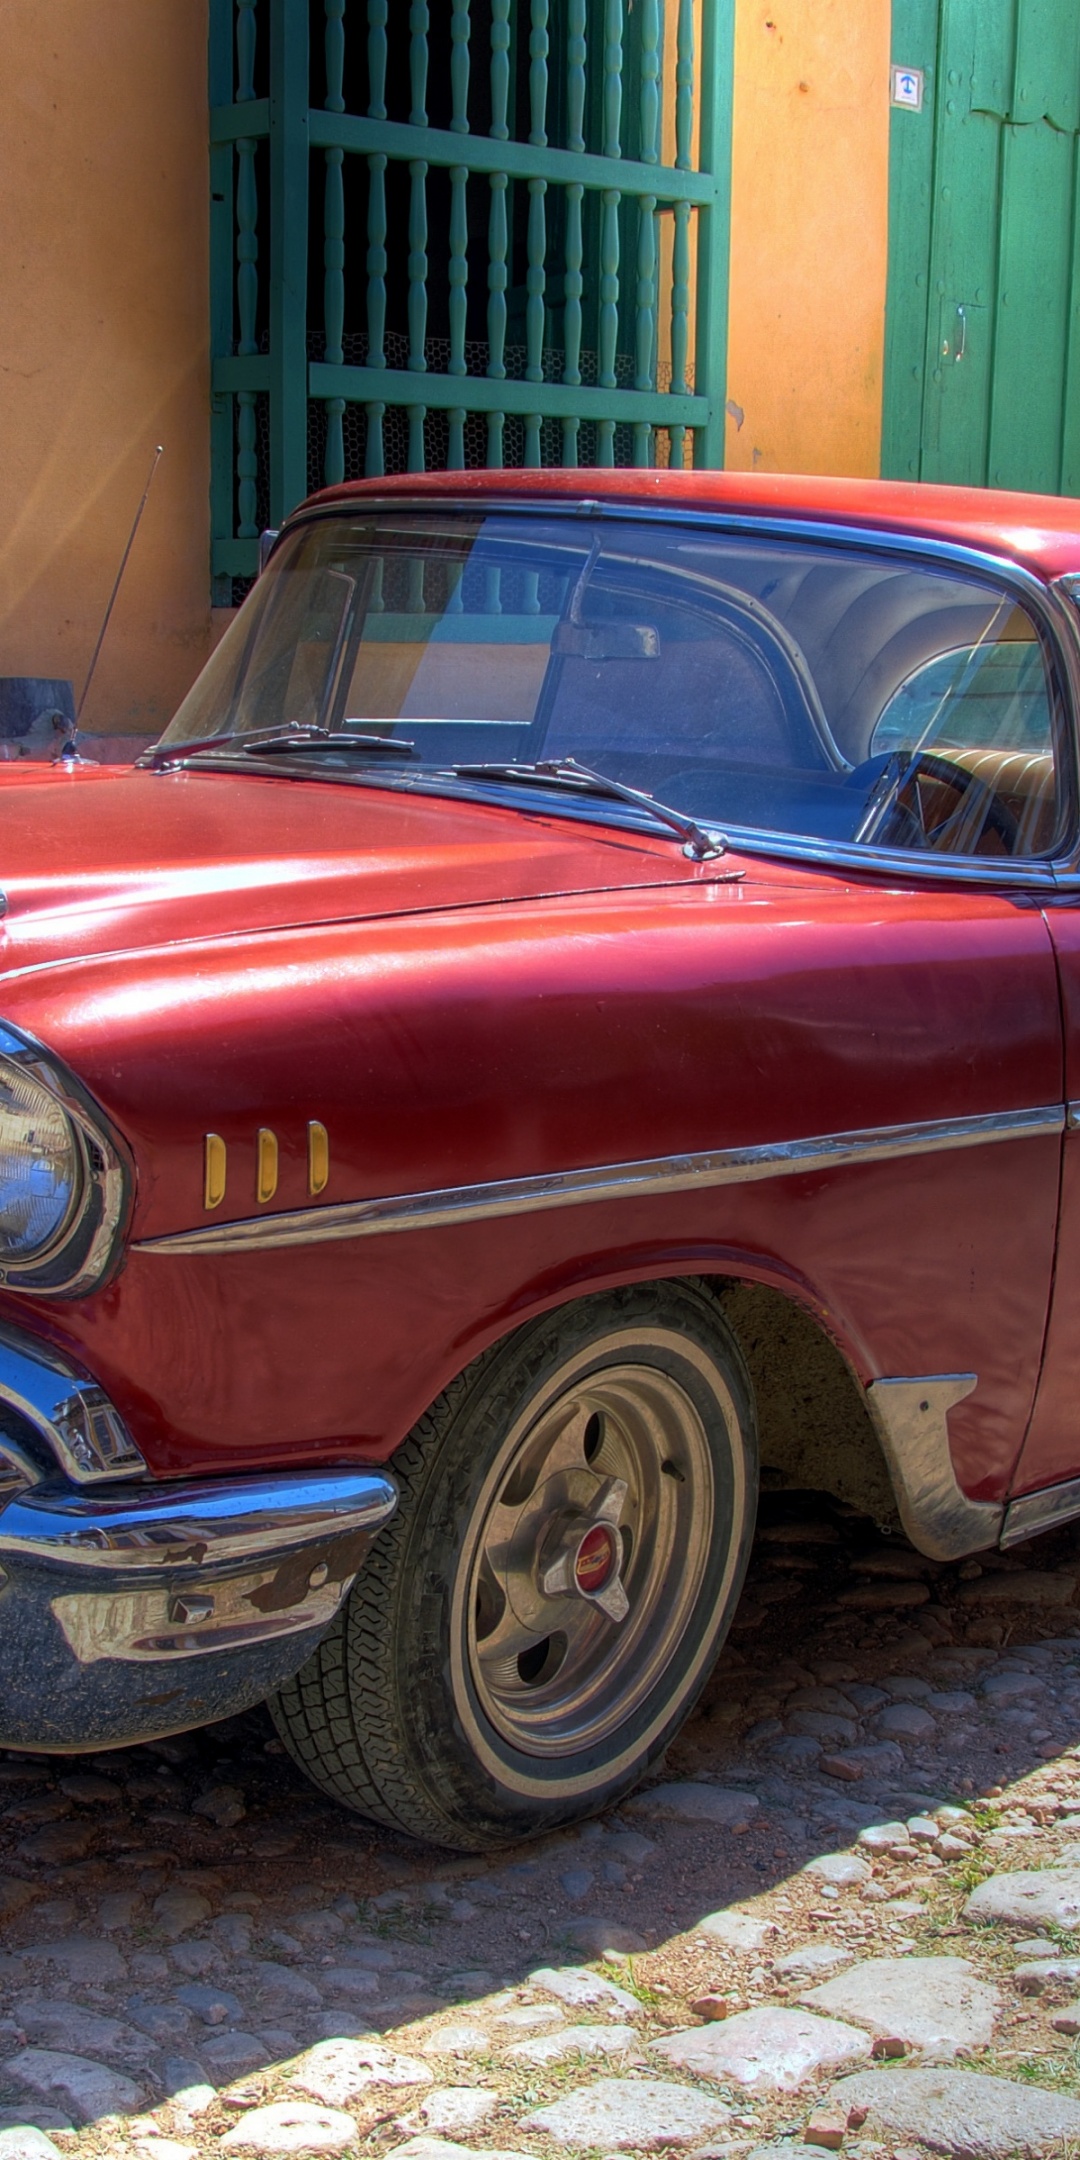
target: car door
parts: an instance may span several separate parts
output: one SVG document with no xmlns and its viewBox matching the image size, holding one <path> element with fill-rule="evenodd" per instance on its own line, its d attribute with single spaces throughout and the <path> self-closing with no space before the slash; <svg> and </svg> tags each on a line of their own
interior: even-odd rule
<svg viewBox="0 0 1080 2160">
<path fill-rule="evenodd" d="M 1041 1378 L 1031 1423 L 1013 1482 L 1013 1503 L 1006 1532 L 1011 1541 L 1080 1512 L 1080 899 L 1071 895 L 1045 913 L 1058 964 L 1064 1029 L 1066 1113 L 1058 1237 L 1053 1292 Z"/>
<path fill-rule="evenodd" d="M 947 1420 L 953 1467 L 965 1494 L 1000 1505 L 1010 1488 L 1035 1404 L 1051 1297 L 1064 1115 L 1064 1060 L 1055 953 L 1061 955 L 1073 1092 L 1080 1099 L 1080 913 L 1040 907 L 1056 890 L 1051 864 L 1070 844 L 1072 727 L 1065 668 L 1035 587 L 1007 576 L 961 583 L 961 563 L 895 562 L 890 579 L 870 555 L 813 559 L 806 550 L 803 564 L 771 579 L 770 602 L 806 659 L 846 766 L 833 800 L 867 792 L 852 838 L 880 879 L 887 859 L 911 866 L 906 900 L 923 931 L 949 891 L 938 935 L 921 949 L 919 1046 L 936 1046 L 949 1087 L 978 1075 L 988 1100 L 1024 1102 L 1041 1113 L 1039 1140 L 984 1147 L 939 1155 L 933 1195 L 924 1192 L 924 1169 L 910 1166 L 883 1215 L 881 1193 L 851 1219 L 850 1271 L 840 1297 L 876 1341 L 874 1363 L 881 1374 L 951 1375 L 957 1386 Z M 1046 1384 L 1047 1439 L 1035 1427 L 1023 1462 L 1035 1484 L 1080 1469 L 1080 1297 L 1080 1129 L 1068 1142 L 1066 1184 L 1077 1188 L 1071 1292 L 1060 1287 L 1055 1306 L 1060 1407 Z M 864 1016 L 894 1072 L 901 1049 L 869 997 Z M 921 1285 L 904 1238 L 919 1210 L 924 1233 Z M 881 1317 L 907 1302 L 907 1338 L 881 1339 Z M 882 932 L 908 882 L 901 874 L 893 891 L 878 889 Z M 1051 1410 L 1058 1452 L 1047 1468 Z M 1026 1040 L 1022 1075 L 1009 1065 Z M 892 1299 L 883 1254 L 894 1262 Z"/>
</svg>

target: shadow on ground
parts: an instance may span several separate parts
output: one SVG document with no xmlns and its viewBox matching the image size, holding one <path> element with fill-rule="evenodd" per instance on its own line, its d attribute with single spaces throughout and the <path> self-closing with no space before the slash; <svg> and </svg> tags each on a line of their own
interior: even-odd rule
<svg viewBox="0 0 1080 2160">
<path fill-rule="evenodd" d="M 163 2122 L 212 2152 L 223 2129 L 298 2053 L 327 2038 L 379 2037 L 429 2053 L 449 2013 L 475 2029 L 472 2056 L 497 2083 L 505 2050 L 490 2021 L 517 2015 L 522 2034 L 564 2014 L 533 1972 L 592 1963 L 636 1997 L 650 2030 L 694 2020 L 691 2004 L 711 1990 L 735 2005 L 793 1999 L 774 1968 L 789 1936 L 900 1956 L 963 1928 L 963 1902 L 977 1873 L 1023 1865 L 1027 1841 L 1068 1827 L 1074 1744 L 1080 1728 L 1080 1545 L 1069 1531 L 961 1566 L 937 1566 L 819 1494 L 766 1494 L 749 1582 L 729 1643 L 693 1717 L 644 1791 L 601 1820 L 483 1860 L 418 1846 L 349 1815 L 305 1782 L 262 1712 L 149 1746 L 78 1758 L 0 1756 L 0 2123 L 36 2122 L 48 2133 L 85 2122 L 77 2150 L 126 2152 L 117 2117 L 152 2151 Z M 863 1850 L 876 1870 L 857 1891 L 802 1871 L 813 1856 L 852 1846 L 867 1826 L 925 1818 L 945 1805 L 964 1810 L 957 1855 L 935 1851 L 927 1828 Z M 703 1916 L 749 1903 L 775 1937 L 767 1956 L 698 1929 Z M 405 2103 L 382 2096 L 383 2113 L 364 2134 L 390 2146 Z M 49 2066 L 48 2056 L 82 2062 L 83 2073 Z"/>
</svg>

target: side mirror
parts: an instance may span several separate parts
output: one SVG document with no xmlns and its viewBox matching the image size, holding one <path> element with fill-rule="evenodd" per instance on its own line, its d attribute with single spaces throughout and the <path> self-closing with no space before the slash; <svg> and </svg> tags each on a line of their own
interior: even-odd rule
<svg viewBox="0 0 1080 2160">
<path fill-rule="evenodd" d="M 0 677 L 0 761 L 23 758 L 51 761 L 59 754 L 59 746 L 68 742 L 77 733 L 73 685 L 67 680 L 44 678 Z"/>
<path fill-rule="evenodd" d="M 267 528 L 260 533 L 258 543 L 258 575 L 262 574 L 266 567 L 274 547 L 279 537 L 279 529 Z"/>
</svg>

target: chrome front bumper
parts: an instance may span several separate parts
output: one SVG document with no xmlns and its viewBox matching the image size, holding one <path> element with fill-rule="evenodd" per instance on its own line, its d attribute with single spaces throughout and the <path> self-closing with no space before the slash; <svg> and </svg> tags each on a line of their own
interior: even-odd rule
<svg viewBox="0 0 1080 2160">
<path fill-rule="evenodd" d="M 124 1422 L 102 1388 L 78 1365 L 51 1347 L 0 1323 L 0 1403 L 15 1414 L 8 1422 L 16 1433 L 21 1427 L 33 1446 L 36 1442 L 43 1462 L 53 1463 L 77 1484 L 146 1474 L 146 1465 Z M 0 1482 L 4 1473 L 4 1457 L 11 1457 L 13 1443 L 0 1430 Z"/>
<path fill-rule="evenodd" d="M 353 1579 L 371 1538 L 394 1511 L 397 1489 L 385 1472 L 340 1470 L 89 1491 L 45 1483 L 23 1490 L 0 1513 L 0 1572 L 28 1570 L 51 1581 L 50 1607 L 81 1665 L 103 1658 L 156 1661 L 210 1654 L 329 1624 Z"/>
<path fill-rule="evenodd" d="M 382 1468 L 347 1467 L 168 1483 L 141 1478 L 74 1484 L 62 1449 L 52 1446 L 53 1464 L 45 1469 L 40 1416 L 28 1430 L 22 1409 L 0 1432 L 0 1744 L 65 1749 L 152 1738 L 250 1707 L 295 1672 L 335 1617 L 372 1540 L 397 1505 L 395 1480 Z M 12 1407 L 10 1330 L 0 1338 L 0 1404 Z M 20 1340 L 19 1392 L 25 1404 L 35 1346 Z M 57 1373 L 48 1363 L 39 1393 L 56 1389 Z M 95 1388 L 98 1418 L 115 1411 Z"/>
</svg>

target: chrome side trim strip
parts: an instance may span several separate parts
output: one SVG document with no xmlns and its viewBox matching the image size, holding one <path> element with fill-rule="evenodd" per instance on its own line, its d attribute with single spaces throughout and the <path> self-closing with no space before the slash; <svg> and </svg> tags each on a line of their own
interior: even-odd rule
<svg viewBox="0 0 1080 2160">
<path fill-rule="evenodd" d="M 331 1205 L 205 1227 L 141 1241 L 132 1250 L 154 1254 L 220 1253 L 267 1250 L 491 1219 L 616 1198 L 631 1198 L 827 1171 L 841 1167 L 1061 1133 L 1066 1118 L 1063 1104 L 1024 1110 L 871 1129 L 694 1154 L 672 1156 Z"/>
<path fill-rule="evenodd" d="M 1010 1502 L 1007 1507 L 1000 1542 L 1001 1548 L 1008 1548 L 1033 1536 L 1080 1516 L 1080 1479 L 1034 1491 Z"/>
<path fill-rule="evenodd" d="M 1080 1101 L 1070 1101 L 1066 1106 L 1066 1130 L 1071 1132 L 1080 1129 Z"/>
<path fill-rule="evenodd" d="M 886 1459 L 904 1529 L 917 1549 L 934 1560 L 948 1561 L 996 1544 L 1004 1513 L 1000 1503 L 971 1501 L 958 1485 L 951 1457 L 947 1422 L 949 1410 L 972 1394 L 978 1377 L 969 1373 L 911 1378 L 880 1378 L 867 1387 L 867 1400 Z"/>
</svg>

